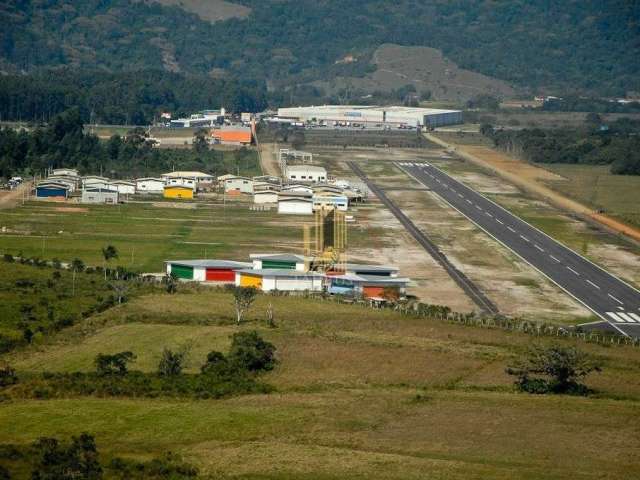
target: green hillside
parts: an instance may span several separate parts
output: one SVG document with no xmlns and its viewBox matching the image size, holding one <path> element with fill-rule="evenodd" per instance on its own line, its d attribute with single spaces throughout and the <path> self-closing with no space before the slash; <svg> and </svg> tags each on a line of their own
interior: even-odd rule
<svg viewBox="0 0 640 480">
<path fill-rule="evenodd" d="M 340 76 L 360 76 L 372 71 L 371 55 L 383 42 L 437 48 L 459 66 L 527 88 L 561 91 L 574 89 L 611 94 L 623 94 L 627 91 L 640 90 L 640 65 L 636 58 L 639 34 L 640 3 L 621 0 L 603 2 L 598 0 L 550 2 L 544 0 L 483 2 L 479 0 L 466 0 L 417 2 L 412 0 L 304 0 L 288 1 L 240 0 L 236 2 L 249 8 L 247 16 L 212 23 L 179 7 L 127 0 L 53 0 L 46 2 L 7 0 L 0 5 L 3 27 L 0 33 L 0 67 L 7 73 L 31 72 L 43 68 L 68 66 L 114 72 L 144 69 L 159 69 L 186 74 L 211 74 L 269 81 L 273 87 L 287 86 Z M 339 62 L 347 55 L 353 55 L 355 62 Z"/>
</svg>

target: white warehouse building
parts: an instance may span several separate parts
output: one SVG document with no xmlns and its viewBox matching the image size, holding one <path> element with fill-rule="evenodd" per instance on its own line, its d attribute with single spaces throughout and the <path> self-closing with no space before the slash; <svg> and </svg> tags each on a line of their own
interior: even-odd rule
<svg viewBox="0 0 640 480">
<path fill-rule="evenodd" d="M 314 121 L 319 122 L 346 122 L 362 124 L 389 125 L 404 125 L 416 127 L 436 127 L 463 123 L 462 111 L 398 106 L 381 107 L 377 106 L 353 106 L 326 105 L 320 106 L 278 108 L 278 118 L 304 122 Z"/>
<path fill-rule="evenodd" d="M 322 183 L 327 181 L 327 172 L 325 168 L 319 166 L 307 165 L 290 165 L 286 167 L 286 176 L 288 180 L 298 182 Z"/>
</svg>

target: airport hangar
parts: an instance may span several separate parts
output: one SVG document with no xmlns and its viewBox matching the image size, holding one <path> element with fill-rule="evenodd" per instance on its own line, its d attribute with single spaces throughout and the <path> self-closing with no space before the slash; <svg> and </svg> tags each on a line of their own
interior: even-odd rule
<svg viewBox="0 0 640 480">
<path fill-rule="evenodd" d="M 462 111 L 396 106 L 385 107 L 373 106 L 346 106 L 325 105 L 321 106 L 278 108 L 278 117 L 282 119 L 291 119 L 302 122 L 347 122 L 368 125 L 391 125 L 398 126 L 403 125 L 415 127 L 428 127 L 432 128 L 463 123 Z"/>
</svg>

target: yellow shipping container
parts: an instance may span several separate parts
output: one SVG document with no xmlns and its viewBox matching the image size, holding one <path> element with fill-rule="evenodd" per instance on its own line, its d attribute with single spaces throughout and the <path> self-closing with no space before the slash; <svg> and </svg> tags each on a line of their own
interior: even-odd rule
<svg viewBox="0 0 640 480">
<path fill-rule="evenodd" d="M 194 199 L 194 194 L 193 189 L 189 187 L 177 186 L 166 186 L 164 189 L 164 198 L 181 199 Z"/>
</svg>

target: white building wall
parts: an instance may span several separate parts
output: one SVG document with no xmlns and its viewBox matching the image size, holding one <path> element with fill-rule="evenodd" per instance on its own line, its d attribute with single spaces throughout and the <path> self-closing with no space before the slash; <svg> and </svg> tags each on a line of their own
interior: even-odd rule
<svg viewBox="0 0 640 480">
<path fill-rule="evenodd" d="M 166 186 L 183 186 L 189 188 L 196 192 L 197 187 L 197 183 L 194 179 L 188 178 L 168 178 L 166 182 Z"/>
<path fill-rule="evenodd" d="M 294 214 L 309 215 L 313 214 L 313 202 L 291 201 L 279 201 L 278 204 L 278 214 Z"/>
<path fill-rule="evenodd" d="M 164 189 L 164 182 L 159 180 L 145 180 L 141 181 L 136 181 L 136 188 L 139 193 L 163 193 Z"/>
<path fill-rule="evenodd" d="M 266 292 L 271 291 L 276 289 L 276 279 L 273 277 L 263 277 L 262 280 L 262 290 Z"/>
<path fill-rule="evenodd" d="M 206 279 L 206 268 L 204 267 L 193 267 L 193 280 L 196 281 L 204 282 Z"/>
<path fill-rule="evenodd" d="M 312 291 L 318 291 L 322 289 L 322 280 L 320 277 L 302 278 L 288 278 L 284 277 L 275 279 L 275 289 L 282 291 L 303 291 L 307 290 Z"/>
<path fill-rule="evenodd" d="M 135 186 L 133 185 L 121 184 L 111 184 L 111 188 L 116 190 L 121 194 L 135 194 Z"/>
<path fill-rule="evenodd" d="M 259 204 L 276 203 L 278 202 L 278 193 L 269 191 L 270 192 L 258 193 L 254 193 L 254 197 L 253 200 L 255 204 Z"/>
<path fill-rule="evenodd" d="M 225 192 L 236 191 L 243 193 L 253 193 L 253 181 L 248 179 L 241 179 L 238 178 L 234 179 L 229 179 L 225 181 Z"/>
</svg>

